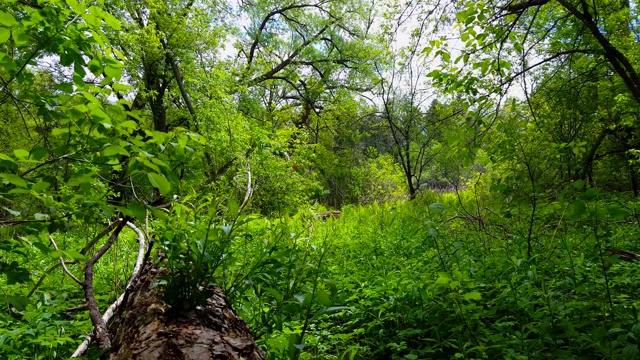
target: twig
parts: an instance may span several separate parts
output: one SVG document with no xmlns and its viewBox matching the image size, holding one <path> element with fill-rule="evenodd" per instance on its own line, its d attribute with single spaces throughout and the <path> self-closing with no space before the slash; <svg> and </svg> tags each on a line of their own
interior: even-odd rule
<svg viewBox="0 0 640 360">
<path fill-rule="evenodd" d="M 80 252 L 80 254 L 85 255 L 88 250 L 92 247 L 103 237 L 117 225 L 117 223 L 112 223 L 100 233 L 83 248 Z M 26 297 L 31 297 L 35 292 L 41 285 L 45 279 L 48 274 L 49 274 L 59 266 L 62 264 L 57 263 L 45 270 L 45 271 L 30 291 Z M 69 264 L 76 263 L 74 262 L 68 263 Z"/>
<path fill-rule="evenodd" d="M 59 259 L 64 272 L 70 277 L 77 283 L 81 286 L 83 286 L 83 282 L 78 279 L 74 274 L 69 271 L 62 256 L 60 256 Z M 52 237 L 53 236 L 49 235 L 50 242 L 51 242 L 53 246 L 56 251 L 60 251 L 56 243 Z"/>
</svg>

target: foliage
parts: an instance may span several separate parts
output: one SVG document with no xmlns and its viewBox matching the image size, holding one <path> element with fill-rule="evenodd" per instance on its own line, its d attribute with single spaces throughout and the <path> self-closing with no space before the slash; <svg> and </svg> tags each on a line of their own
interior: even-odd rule
<svg viewBox="0 0 640 360">
<path fill-rule="evenodd" d="M 68 358 L 108 305 L 125 291 L 135 259 L 138 236 L 152 236 L 167 274 L 154 285 L 165 287 L 165 302 L 177 311 L 195 308 L 207 300 L 209 286 L 219 283 L 270 359 L 568 358 L 639 359 L 640 327 L 638 289 L 640 162 L 640 99 L 638 7 L 630 2 L 556 0 L 417 2 L 369 2 L 350 0 L 303 2 L 143 1 L 7 0 L 0 9 L 0 358 Z M 91 320 L 75 307 L 97 301 Z M 137 224 L 145 234 L 123 229 L 124 223 Z M 101 240 L 116 227 L 113 238 Z"/>
</svg>

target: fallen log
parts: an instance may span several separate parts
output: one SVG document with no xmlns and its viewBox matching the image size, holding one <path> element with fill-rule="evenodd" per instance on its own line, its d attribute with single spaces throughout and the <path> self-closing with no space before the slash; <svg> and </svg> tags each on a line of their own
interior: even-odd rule
<svg viewBox="0 0 640 360">
<path fill-rule="evenodd" d="M 136 359 L 140 360 L 163 359 L 212 359 L 234 359 L 261 360 L 265 359 L 264 353 L 256 344 L 252 338 L 248 326 L 235 313 L 219 286 L 213 286 L 206 289 L 211 295 L 205 304 L 190 311 L 176 311 L 162 300 L 164 295 L 162 286 L 156 286 L 159 276 L 167 276 L 167 270 L 156 266 L 150 262 L 131 286 L 123 302 L 122 311 L 117 314 L 110 326 L 112 338 L 112 348 L 104 358 L 113 360 Z"/>
<path fill-rule="evenodd" d="M 623 261 L 632 262 L 640 260 L 640 255 L 625 250 L 613 248 L 606 248 L 605 251 L 611 255 L 614 256 L 618 257 L 619 259 Z"/>
</svg>

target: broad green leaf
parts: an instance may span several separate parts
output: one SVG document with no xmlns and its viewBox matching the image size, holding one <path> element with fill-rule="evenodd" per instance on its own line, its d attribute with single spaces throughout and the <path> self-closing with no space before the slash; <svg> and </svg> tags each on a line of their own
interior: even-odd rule
<svg viewBox="0 0 640 360">
<path fill-rule="evenodd" d="M 113 91 L 123 92 L 131 90 L 133 88 L 130 86 L 125 84 L 116 83 L 112 84 Z"/>
<path fill-rule="evenodd" d="M 324 306 L 330 306 L 332 303 L 330 297 L 328 293 L 322 289 L 317 289 L 315 295 L 316 299 L 318 303 Z"/>
<path fill-rule="evenodd" d="M 17 25 L 18 25 L 18 23 L 13 15 L 2 11 L 0 11 L 0 25 L 11 28 Z"/>
<path fill-rule="evenodd" d="M 18 46 L 28 45 L 31 41 L 31 39 L 29 35 L 22 29 L 14 29 L 16 30 L 12 30 L 12 37 L 14 41 L 14 43 Z"/>
<path fill-rule="evenodd" d="M 100 26 L 100 20 L 95 16 L 94 15 L 85 13 L 86 14 L 82 14 L 82 17 L 87 24 L 92 27 L 96 27 L 96 28 Z"/>
<path fill-rule="evenodd" d="M 123 128 L 136 129 L 138 128 L 138 124 L 134 121 L 132 120 L 128 120 L 119 124 L 120 127 Z"/>
<path fill-rule="evenodd" d="M 15 217 L 19 216 L 22 214 L 18 211 L 16 211 L 6 207 L 0 207 L 1 208 L 8 212 L 11 215 Z"/>
<path fill-rule="evenodd" d="M 27 150 L 21 149 L 16 149 L 15 151 L 14 149 L 14 154 L 17 158 L 22 159 L 28 159 L 30 154 L 29 153 Z"/>
<path fill-rule="evenodd" d="M 83 261 L 86 260 L 86 256 L 83 255 L 77 251 L 72 249 L 67 249 L 69 250 L 64 250 L 63 253 L 73 260 L 79 261 Z"/>
<path fill-rule="evenodd" d="M 78 14 L 83 14 L 85 13 L 85 9 L 84 2 L 79 2 L 75 0 L 66 0 L 67 5 L 68 5 Z"/>
<path fill-rule="evenodd" d="M 640 352 L 638 348 L 638 345 L 634 344 L 630 344 L 626 346 L 625 346 L 622 351 L 622 355 L 621 359 L 624 360 L 635 360 L 640 359 Z"/>
<path fill-rule="evenodd" d="M 11 36 L 11 32 L 8 28 L 2 27 L 0 27 L 0 44 L 2 44 L 8 41 Z"/>
<path fill-rule="evenodd" d="M 433 203 L 429 205 L 429 207 L 430 209 L 437 212 L 441 212 L 445 210 L 445 206 L 439 203 Z"/>
<path fill-rule="evenodd" d="M 585 203 L 581 201 L 577 200 L 579 201 L 575 201 L 572 205 L 572 210 L 573 208 L 571 215 L 568 217 L 572 220 L 576 220 L 579 219 L 584 216 L 587 212 L 587 207 Z"/>
<path fill-rule="evenodd" d="M 50 187 L 50 183 L 44 181 L 40 181 L 32 185 L 31 190 L 35 191 L 36 192 L 41 192 L 49 188 Z"/>
<path fill-rule="evenodd" d="M 131 214 L 132 215 L 140 221 L 144 221 L 147 213 L 147 208 L 143 205 L 137 202 L 132 202 L 127 205 L 127 209 Z"/>
<path fill-rule="evenodd" d="M 49 218 L 49 215 L 47 214 L 41 213 L 37 213 L 33 215 L 36 220 L 45 220 Z"/>
<path fill-rule="evenodd" d="M 87 65 L 88 68 L 93 74 L 96 77 L 101 75 L 103 70 L 102 63 L 97 58 L 93 58 Z"/>
<path fill-rule="evenodd" d="M 115 30 L 120 30 L 121 26 L 121 24 L 119 20 L 112 15 L 106 12 L 102 12 L 102 17 L 105 23 L 109 26 Z"/>
<path fill-rule="evenodd" d="M 29 304 L 29 300 L 27 297 L 20 295 L 9 295 L 5 297 L 6 302 L 7 302 L 13 306 L 16 310 L 20 311 L 24 311 Z M 28 278 L 28 273 L 27 276 Z"/>
<path fill-rule="evenodd" d="M 119 145 L 111 145 L 109 146 L 103 150 L 103 155 L 106 156 L 120 155 L 129 156 L 129 152 L 121 146 Z"/>
<path fill-rule="evenodd" d="M 465 294 L 464 294 L 463 298 L 466 300 L 481 300 L 481 294 L 478 292 L 470 292 Z"/>
<path fill-rule="evenodd" d="M 264 288 L 264 291 L 273 296 L 276 301 L 278 302 L 282 301 L 283 297 L 283 296 L 278 290 L 271 288 Z"/>
<path fill-rule="evenodd" d="M 104 69 L 105 74 L 108 76 L 114 78 L 117 82 L 122 76 L 122 70 L 119 68 L 114 67 L 110 66 L 106 66 Z"/>
<path fill-rule="evenodd" d="M 2 173 L 4 174 L 0 174 L 0 178 L 4 180 L 4 183 L 8 183 L 22 188 L 26 188 L 27 186 L 27 182 L 19 176 L 14 174 L 10 174 Z"/>
<path fill-rule="evenodd" d="M 55 85 L 56 88 L 64 92 L 69 94 L 73 93 L 73 85 L 69 83 L 61 83 Z"/>
<path fill-rule="evenodd" d="M 622 220 L 626 218 L 630 214 L 629 211 L 618 206 L 609 206 L 608 208 L 607 206 L 607 211 L 610 217 L 617 220 Z"/>
<path fill-rule="evenodd" d="M 41 160 L 46 157 L 49 153 L 49 151 L 45 148 L 41 146 L 38 146 L 31 150 L 30 154 L 33 159 L 36 160 Z"/>
<path fill-rule="evenodd" d="M 148 173 L 148 178 L 152 186 L 158 189 L 162 195 L 166 196 L 170 195 L 171 187 L 169 182 L 165 177 L 164 175 L 156 173 Z"/>
<path fill-rule="evenodd" d="M 5 272 L 7 279 L 6 284 L 11 285 L 18 284 L 28 282 L 30 279 L 30 275 L 28 270 L 16 265 L 11 267 L 8 271 Z"/>
<path fill-rule="evenodd" d="M 61 134 L 65 134 L 69 133 L 70 129 L 66 127 L 64 128 L 55 128 L 51 131 L 51 135 L 54 136 L 60 135 Z"/>
<path fill-rule="evenodd" d="M 80 89 L 84 88 L 85 84 L 83 76 L 77 73 L 74 73 L 73 76 L 73 84 Z"/>
</svg>

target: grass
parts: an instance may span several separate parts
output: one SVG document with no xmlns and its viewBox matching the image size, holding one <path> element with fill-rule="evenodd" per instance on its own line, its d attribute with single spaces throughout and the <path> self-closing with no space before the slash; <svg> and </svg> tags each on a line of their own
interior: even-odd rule
<svg viewBox="0 0 640 360">
<path fill-rule="evenodd" d="M 638 316 L 640 279 L 639 263 L 625 262 L 607 253 L 607 247 L 639 253 L 640 229 L 634 219 L 634 200 L 600 200 L 596 197 L 542 201 L 532 223 L 528 204 L 505 203 L 499 196 L 478 195 L 467 191 L 460 194 L 427 194 L 414 201 L 344 208 L 340 218 L 318 221 L 304 212 L 290 219 L 274 221 L 261 218 L 250 221 L 229 246 L 216 273 L 216 281 L 223 285 L 237 312 L 249 323 L 258 343 L 265 348 L 270 359 L 639 359 L 640 320 Z M 0 358 L 65 358 L 90 327 L 86 314 L 65 314 L 64 310 L 80 301 L 81 291 L 56 271 L 18 317 L 0 316 Z M 121 290 L 127 271 L 122 259 L 127 250 L 126 240 L 115 255 L 100 262 L 98 288 L 104 305 Z M 25 259 L 33 273 L 55 262 L 33 249 Z M 28 286 L 14 285 L 4 293 L 26 293 Z M 528 257 L 527 233 L 533 227 L 532 256 Z M 82 238 L 70 236 L 69 241 L 82 245 Z"/>
</svg>

